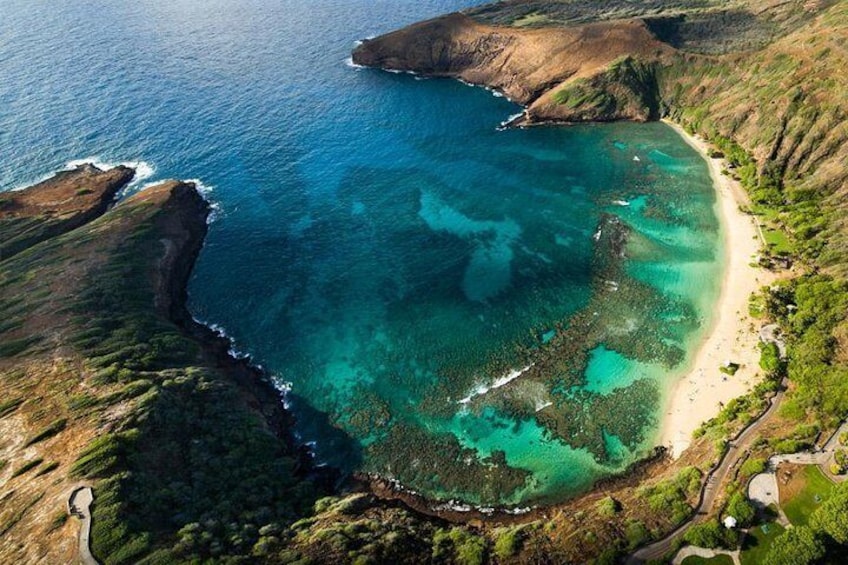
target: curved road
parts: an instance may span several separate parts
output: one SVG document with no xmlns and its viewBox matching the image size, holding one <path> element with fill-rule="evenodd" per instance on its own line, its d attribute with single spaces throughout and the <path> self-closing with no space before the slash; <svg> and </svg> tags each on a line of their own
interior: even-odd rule
<svg viewBox="0 0 848 565">
<path fill-rule="evenodd" d="M 76 488 L 71 494 L 68 503 L 68 509 L 70 514 L 82 520 L 79 535 L 79 546 L 80 562 L 84 565 L 98 565 L 98 563 L 91 553 L 90 546 L 91 519 L 90 506 L 93 501 L 93 492 L 90 486 Z"/>
<path fill-rule="evenodd" d="M 771 404 L 766 411 L 746 428 L 733 440 L 728 443 L 728 449 L 715 468 L 708 473 L 706 482 L 702 485 L 699 501 L 693 517 L 662 539 L 638 550 L 627 561 L 628 565 L 636 565 L 661 558 L 670 552 L 674 541 L 685 533 L 689 528 L 705 519 L 709 514 L 717 497 L 720 492 L 720 488 L 731 471 L 735 469 L 756 437 L 755 434 L 762 424 L 768 421 L 775 412 L 783 399 L 787 382 L 784 378 L 778 391 L 770 400 Z"/>
</svg>

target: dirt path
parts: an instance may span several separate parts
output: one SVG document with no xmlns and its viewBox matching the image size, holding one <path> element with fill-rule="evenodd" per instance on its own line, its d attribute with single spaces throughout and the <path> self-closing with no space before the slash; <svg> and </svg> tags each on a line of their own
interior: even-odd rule
<svg viewBox="0 0 848 565">
<path fill-rule="evenodd" d="M 740 433 L 734 440 L 730 441 L 728 449 L 717 466 L 707 475 L 707 479 L 702 486 L 700 500 L 691 519 L 680 526 L 664 538 L 640 549 L 628 558 L 628 565 L 634 565 L 661 558 L 670 552 L 674 541 L 683 535 L 692 526 L 705 520 L 712 510 L 716 499 L 720 492 L 720 488 L 731 471 L 735 469 L 744 457 L 747 450 L 756 438 L 756 431 L 773 416 L 783 399 L 788 381 L 784 380 L 779 391 L 772 397 L 770 406 L 763 414 Z"/>
<path fill-rule="evenodd" d="M 68 509 L 70 514 L 82 520 L 79 535 L 79 546 L 80 562 L 84 565 L 98 565 L 98 563 L 91 553 L 90 546 L 91 520 L 90 506 L 93 501 L 93 492 L 91 487 L 86 486 L 75 489 L 71 494 L 68 503 Z"/>
</svg>

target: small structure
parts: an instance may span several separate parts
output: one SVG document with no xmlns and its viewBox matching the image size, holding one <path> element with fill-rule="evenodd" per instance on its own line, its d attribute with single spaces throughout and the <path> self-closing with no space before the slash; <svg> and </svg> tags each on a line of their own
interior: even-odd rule
<svg viewBox="0 0 848 565">
<path fill-rule="evenodd" d="M 737 525 L 737 521 L 735 517 L 728 515 L 723 521 L 724 526 L 728 529 L 732 529 L 736 527 Z"/>
</svg>

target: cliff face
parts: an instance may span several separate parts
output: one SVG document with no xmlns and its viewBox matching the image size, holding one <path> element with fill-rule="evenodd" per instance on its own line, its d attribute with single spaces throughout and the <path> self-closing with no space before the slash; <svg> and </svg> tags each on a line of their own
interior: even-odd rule
<svg viewBox="0 0 848 565">
<path fill-rule="evenodd" d="M 485 25 L 463 14 L 456 13 L 417 24 L 361 44 L 354 50 L 353 59 L 357 64 L 395 70 L 411 71 L 426 75 L 459 78 L 472 83 L 485 85 L 501 91 L 511 99 L 527 107 L 527 121 L 573 121 L 627 119 L 648 120 L 656 111 L 634 95 L 626 77 L 608 73 L 609 64 L 627 57 L 650 60 L 665 60 L 674 50 L 653 37 L 642 21 L 598 22 L 576 27 L 541 29 L 526 29 Z M 588 85 L 599 82 L 607 83 L 608 100 L 593 106 L 557 103 L 558 93 L 576 85 Z"/>
<path fill-rule="evenodd" d="M 82 225 L 104 213 L 120 189 L 127 185 L 134 176 L 134 170 L 121 166 L 103 172 L 92 165 L 83 165 L 73 170 L 61 172 L 49 179 L 23 190 L 0 194 L 0 260 L 7 258 L 34 244 Z"/>
<path fill-rule="evenodd" d="M 41 234 L 0 264 L 0 542 L 0 561 L 11 563 L 76 561 L 75 520 L 66 520 L 66 498 L 75 484 L 94 486 L 92 550 L 104 562 L 134 562 L 154 553 L 169 562 L 219 555 L 249 555 L 260 528 L 271 523 L 285 523 L 309 510 L 320 489 L 303 477 L 303 458 L 290 440 L 290 422 L 276 391 L 262 373 L 227 353 L 229 343 L 193 321 L 185 308 L 187 280 L 206 233 L 208 206 L 191 183 L 169 181 L 142 191 L 106 211 L 115 189 L 132 176 L 132 171 L 121 169 L 104 172 L 86 166 L 21 192 L 3 195 L 18 218 L 28 218 L 32 233 Z M 197 541 L 177 547 L 179 529 L 206 519 L 239 523 L 238 540 L 222 525 L 199 527 Z M 76 219 L 59 223 L 54 218 Z"/>
</svg>

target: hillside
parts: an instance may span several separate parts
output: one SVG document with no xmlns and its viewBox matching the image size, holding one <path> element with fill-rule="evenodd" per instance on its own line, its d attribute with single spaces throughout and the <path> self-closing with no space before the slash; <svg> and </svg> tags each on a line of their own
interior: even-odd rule
<svg viewBox="0 0 848 565">
<path fill-rule="evenodd" d="M 299 478 L 303 458 L 288 440 L 288 420 L 272 387 L 253 368 L 228 356 L 228 343 L 193 322 L 185 309 L 185 284 L 205 234 L 208 207 L 191 184 L 172 181 L 145 190 L 105 212 L 114 190 L 132 178 L 132 170 L 120 168 L 105 172 L 85 166 L 8 196 L 6 210 L 14 210 L 15 225 L 27 224 L 34 235 L 17 247 L 17 254 L 0 262 L 3 325 L 0 329 L 0 396 L 3 400 L 0 421 L 0 481 L 3 503 L 0 513 L 0 562 L 72 562 L 77 548 L 66 524 L 65 503 L 73 484 L 94 484 L 95 498 L 92 540 L 94 555 L 108 563 L 131 562 L 155 550 L 173 552 L 178 530 L 191 523 L 214 519 L 224 530 L 231 521 L 239 522 L 239 532 L 214 531 L 205 542 L 223 554 L 245 552 L 257 541 L 259 528 L 308 509 L 321 490 Z M 215 549 L 184 548 L 186 552 Z"/>
<path fill-rule="evenodd" d="M 659 455 L 571 501 L 522 513 L 468 511 L 422 498 L 371 476 L 342 481 L 332 470 L 317 468 L 291 435 L 292 421 L 268 375 L 229 354 L 229 342 L 194 321 L 186 308 L 186 284 L 205 237 L 209 208 L 191 182 L 166 181 L 114 204 L 115 197 L 132 179 L 133 171 L 119 166 L 106 172 L 89 165 L 61 173 L 26 190 L 0 193 L 0 563 L 67 563 L 77 559 L 77 520 L 67 517 L 67 497 L 76 485 L 94 488 L 92 551 L 101 563 L 613 563 L 690 519 L 705 485 L 711 485 L 710 502 L 694 531 L 718 545 L 737 546 L 739 539 L 717 530 L 720 517 L 752 513 L 743 488 L 770 456 L 823 445 L 848 412 L 848 231 L 846 209 L 848 134 L 844 111 L 848 95 L 848 4 L 822 0 L 604 0 L 508 0 L 429 20 L 363 43 L 353 54 L 358 64 L 466 80 L 498 89 L 527 108 L 518 125 L 669 118 L 712 141 L 747 190 L 772 246 L 769 254 L 796 263 L 778 284 L 751 299 L 751 313 L 763 323 L 778 323 L 787 339 L 788 362 L 765 346 L 761 366 L 768 378 L 749 395 L 727 405 L 721 415 L 699 429 L 691 448 L 676 462 Z M 736 464 L 713 485 L 707 474 L 728 450 L 728 441 L 767 408 L 786 377 L 790 384 L 783 405 L 746 445 Z M 838 523 L 793 528 L 836 557 L 848 539 Z M 841 495 L 829 508 L 844 515 L 848 498 Z"/>
</svg>

